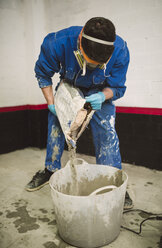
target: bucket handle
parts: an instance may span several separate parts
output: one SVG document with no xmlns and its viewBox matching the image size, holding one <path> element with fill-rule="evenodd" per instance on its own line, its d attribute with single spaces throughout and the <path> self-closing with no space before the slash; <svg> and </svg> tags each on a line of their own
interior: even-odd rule
<svg viewBox="0 0 162 248">
<path fill-rule="evenodd" d="M 49 185 L 52 190 L 54 190 L 54 188 L 51 182 L 49 180 Z"/>
<path fill-rule="evenodd" d="M 117 188 L 117 186 L 113 185 L 109 185 L 107 186 L 102 187 L 98 189 L 97 189 L 90 194 L 89 196 L 95 195 L 102 192 L 103 191 L 108 189 L 112 189 L 112 190 Z"/>
</svg>

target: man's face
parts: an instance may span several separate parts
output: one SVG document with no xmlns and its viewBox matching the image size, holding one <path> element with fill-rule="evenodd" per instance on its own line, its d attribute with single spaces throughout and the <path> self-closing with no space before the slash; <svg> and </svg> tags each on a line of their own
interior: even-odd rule
<svg viewBox="0 0 162 248">
<path fill-rule="evenodd" d="M 82 51 L 80 51 L 82 55 L 82 56 L 86 63 L 86 67 L 90 70 L 93 70 L 99 67 L 101 67 L 105 65 L 106 63 L 107 65 L 107 62 L 104 64 L 99 63 L 94 61 L 94 64 L 93 62 L 89 62 L 87 59 L 87 55 L 85 58 L 85 52 L 83 55 Z"/>
<path fill-rule="evenodd" d="M 84 49 L 80 49 L 80 54 L 81 52 L 82 57 L 86 63 L 86 67 L 90 70 L 93 70 L 97 68 L 101 68 L 100 67 L 104 68 L 109 61 L 111 57 L 109 58 L 107 62 L 102 64 L 98 62 L 92 60 L 88 58 L 88 57 L 83 50 Z"/>
<path fill-rule="evenodd" d="M 99 68 L 103 66 L 105 67 L 106 65 L 109 61 L 111 57 L 109 58 L 107 62 L 103 64 L 98 64 L 100 63 L 96 64 L 90 63 L 84 58 L 83 53 L 82 55 L 83 57 L 86 62 L 86 66 L 89 70 L 93 70 L 99 67 Z"/>
</svg>

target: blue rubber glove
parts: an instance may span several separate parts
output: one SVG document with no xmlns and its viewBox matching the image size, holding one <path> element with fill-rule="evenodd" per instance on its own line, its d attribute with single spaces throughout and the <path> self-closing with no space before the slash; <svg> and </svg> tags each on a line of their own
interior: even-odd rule
<svg viewBox="0 0 162 248">
<path fill-rule="evenodd" d="M 105 96 L 103 92 L 98 92 L 100 93 L 96 93 L 91 95 L 87 97 L 85 97 L 87 103 L 88 102 L 91 104 L 92 108 L 92 109 L 97 110 L 101 109 L 102 104 L 105 100 Z"/>
<path fill-rule="evenodd" d="M 53 103 L 52 105 L 48 105 L 48 108 L 52 114 L 53 113 L 56 117 L 57 115 L 55 108 L 55 105 Z"/>
</svg>

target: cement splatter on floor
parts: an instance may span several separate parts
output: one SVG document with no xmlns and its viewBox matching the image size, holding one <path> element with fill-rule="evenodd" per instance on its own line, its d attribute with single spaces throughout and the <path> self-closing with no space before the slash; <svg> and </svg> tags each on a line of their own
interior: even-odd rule
<svg viewBox="0 0 162 248">
<path fill-rule="evenodd" d="M 9 218 L 16 218 L 15 222 L 14 220 L 13 222 L 15 226 L 19 233 L 26 233 L 27 231 L 39 229 L 37 228 L 41 227 L 36 223 L 37 219 L 30 216 L 27 210 L 26 206 L 21 206 L 16 208 L 16 211 L 7 211 L 7 213 L 6 217 Z"/>
<path fill-rule="evenodd" d="M 55 219 L 51 220 L 52 219 L 47 218 L 46 214 L 49 212 L 43 208 L 39 209 L 43 216 L 36 216 L 32 217 L 29 213 L 27 209 L 28 202 L 22 199 L 21 199 L 11 204 L 15 208 L 12 212 L 11 210 L 6 210 L 6 218 L 9 219 L 14 219 L 14 221 L 12 222 L 19 233 L 25 233 L 29 231 L 36 230 L 40 227 L 40 221 L 48 224 L 49 225 L 56 225 L 56 221 Z M 0 216 L 2 214 L 4 213 L 0 212 Z M 53 211 L 52 212 L 53 214 Z M 39 222 L 39 225 L 38 223 Z"/>
<path fill-rule="evenodd" d="M 49 222 L 50 220 L 50 219 L 46 217 L 40 218 L 42 217 L 37 218 L 43 222 Z"/>
<path fill-rule="evenodd" d="M 58 246 L 53 242 L 49 241 L 45 243 L 42 245 L 46 248 L 57 248 Z"/>
<path fill-rule="evenodd" d="M 39 209 L 41 212 L 45 214 L 49 212 L 48 211 L 44 209 L 40 208 L 42 209 Z"/>
<path fill-rule="evenodd" d="M 54 242 L 50 241 L 47 242 L 42 245 L 46 248 L 63 248 L 72 247 L 74 246 L 70 246 L 66 243 L 60 238 L 59 234 L 56 234 L 56 236 Z"/>
<path fill-rule="evenodd" d="M 151 213 L 146 213 L 141 211 L 141 212 L 138 213 L 140 217 L 144 218 L 144 219 L 148 218 L 153 214 Z"/>
<path fill-rule="evenodd" d="M 57 224 L 55 218 L 54 220 L 49 222 L 48 225 L 56 225 Z"/>
</svg>

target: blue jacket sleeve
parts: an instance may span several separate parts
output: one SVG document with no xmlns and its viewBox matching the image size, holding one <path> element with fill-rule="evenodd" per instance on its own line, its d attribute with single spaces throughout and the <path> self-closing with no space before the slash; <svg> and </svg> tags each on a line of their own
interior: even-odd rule
<svg viewBox="0 0 162 248">
<path fill-rule="evenodd" d="M 124 94 L 126 90 L 125 82 L 126 80 L 126 75 L 129 63 L 129 59 L 130 59 L 129 55 L 129 51 L 125 42 L 123 47 L 119 52 L 117 56 L 117 58 L 113 67 L 112 68 L 110 75 L 111 76 L 107 78 L 107 82 L 109 86 L 109 87 L 113 92 L 113 97 L 112 99 L 113 101 L 118 99 L 122 97 Z"/>
<path fill-rule="evenodd" d="M 56 50 L 56 46 L 57 46 L 54 33 L 53 33 L 46 36 L 41 46 L 41 49 L 39 57 L 35 65 L 35 70 L 37 81 L 38 79 L 39 87 L 41 88 L 48 87 L 46 86 L 52 85 L 52 78 L 55 72 L 59 72 L 60 68 L 60 63 L 57 57 Z"/>
</svg>

